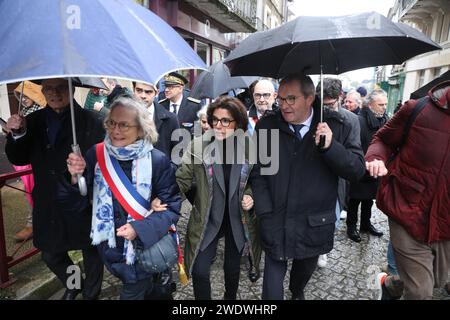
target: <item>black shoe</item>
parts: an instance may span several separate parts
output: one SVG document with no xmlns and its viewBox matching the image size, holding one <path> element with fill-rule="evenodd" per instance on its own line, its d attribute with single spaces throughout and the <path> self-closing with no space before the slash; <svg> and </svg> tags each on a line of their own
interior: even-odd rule
<svg viewBox="0 0 450 320">
<path fill-rule="evenodd" d="M 303 292 L 296 295 L 293 294 L 291 298 L 291 300 L 305 300 L 305 298 L 303 293 Z"/>
<path fill-rule="evenodd" d="M 383 232 L 378 231 L 372 224 L 371 224 L 366 227 L 361 226 L 360 228 L 360 232 L 367 232 L 371 234 L 372 235 L 379 237 L 383 236 Z"/>
<path fill-rule="evenodd" d="M 61 299 L 62 300 L 75 300 L 77 296 L 77 295 L 81 293 L 81 290 L 79 289 L 66 289 Z"/>
<path fill-rule="evenodd" d="M 352 229 L 351 227 L 347 229 L 347 233 L 349 238 L 355 242 L 361 242 L 361 238 L 359 233 L 354 226 Z"/>
</svg>

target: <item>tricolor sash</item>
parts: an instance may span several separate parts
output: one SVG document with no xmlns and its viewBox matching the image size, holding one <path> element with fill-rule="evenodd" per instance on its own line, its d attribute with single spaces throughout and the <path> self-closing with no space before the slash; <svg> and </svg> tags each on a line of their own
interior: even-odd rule
<svg viewBox="0 0 450 320">
<path fill-rule="evenodd" d="M 148 201 L 139 194 L 123 171 L 117 159 L 109 154 L 104 146 L 104 143 L 100 143 L 96 145 L 96 154 L 99 167 L 103 176 L 115 197 L 130 216 L 135 220 L 141 220 L 150 214 L 151 205 L 150 201 Z"/>
</svg>

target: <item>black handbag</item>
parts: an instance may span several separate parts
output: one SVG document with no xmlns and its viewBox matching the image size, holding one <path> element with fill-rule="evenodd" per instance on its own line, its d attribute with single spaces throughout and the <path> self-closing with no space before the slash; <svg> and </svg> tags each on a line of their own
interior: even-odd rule
<svg viewBox="0 0 450 320">
<path fill-rule="evenodd" d="M 155 244 L 151 247 L 147 249 L 142 249 L 138 248 L 135 250 L 136 256 L 138 262 L 145 271 L 151 273 L 159 273 L 171 268 L 177 263 L 178 259 L 178 247 L 176 239 L 176 235 L 173 231 L 168 231 L 170 232 L 163 237 Z"/>
</svg>

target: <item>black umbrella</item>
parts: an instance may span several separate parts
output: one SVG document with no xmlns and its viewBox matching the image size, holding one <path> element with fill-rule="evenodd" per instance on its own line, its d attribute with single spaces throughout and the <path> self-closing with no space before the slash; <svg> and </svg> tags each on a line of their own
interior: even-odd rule
<svg viewBox="0 0 450 320">
<path fill-rule="evenodd" d="M 322 73 L 337 74 L 366 67 L 400 63 L 416 55 L 441 48 L 441 47 L 419 31 L 404 24 L 394 22 L 375 12 L 361 13 L 363 14 L 331 17 L 315 17 L 301 16 L 274 29 L 252 34 L 233 50 L 224 62 L 229 67 L 231 75 L 255 75 L 280 78 L 292 73 L 321 74 L 321 88 L 323 88 Z M 323 122 L 323 105 L 321 109 L 320 121 Z M 323 100 L 323 90 L 321 90 L 321 104 Z"/>
<path fill-rule="evenodd" d="M 396 23 L 375 12 L 354 15 L 331 17 L 308 17 L 301 16 L 274 29 L 252 34 L 233 50 L 224 62 L 229 68 L 232 76 L 255 75 L 280 78 L 293 73 L 320 74 L 322 66 L 323 73 L 332 74 L 337 74 L 366 67 L 393 64 L 399 64 L 416 55 L 441 48 L 441 47 L 419 31 L 402 23 Z"/>
<path fill-rule="evenodd" d="M 449 70 L 437 78 L 436 78 L 430 82 L 410 94 L 410 99 L 419 99 L 427 95 L 429 91 L 430 90 L 437 85 L 442 82 L 450 80 L 450 70 Z"/>
<path fill-rule="evenodd" d="M 203 71 L 197 78 L 191 91 L 191 96 L 199 99 L 206 98 L 211 98 L 213 99 L 231 90 L 242 88 L 247 88 L 254 81 L 259 79 L 259 77 L 251 76 L 240 76 L 232 77 L 227 66 L 223 64 L 223 61 L 219 61 L 210 66 L 207 71 Z"/>
</svg>

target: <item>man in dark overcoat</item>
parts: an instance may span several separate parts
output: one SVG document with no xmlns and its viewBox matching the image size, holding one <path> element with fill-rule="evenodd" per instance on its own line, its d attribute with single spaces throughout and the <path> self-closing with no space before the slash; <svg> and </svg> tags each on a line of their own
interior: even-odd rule
<svg viewBox="0 0 450 320">
<path fill-rule="evenodd" d="M 103 264 L 95 247 L 91 245 L 90 236 L 92 209 L 87 196 L 82 196 L 77 192 L 73 192 L 66 162 L 73 142 L 71 121 L 69 88 L 66 78 L 42 80 L 42 90 L 47 102 L 47 107 L 31 114 L 25 118 L 18 115 L 11 116 L 7 123 L 8 135 L 5 150 L 10 162 L 16 165 L 32 164 L 36 184 L 32 194 L 34 203 L 33 220 L 34 238 L 34 246 L 42 251 L 42 258 L 52 272 L 55 273 L 66 289 L 63 299 L 74 299 L 82 291 L 84 299 L 96 299 L 100 292 L 103 274 Z M 104 127 L 92 111 L 82 109 L 74 99 L 74 111 L 77 128 L 77 140 L 83 155 L 93 145 L 104 140 Z M 85 274 L 85 278 L 80 277 L 77 281 L 74 277 L 76 270 L 68 254 L 69 250 L 82 250 Z"/>
<path fill-rule="evenodd" d="M 280 110 L 265 115 L 257 124 L 255 132 L 260 156 L 252 175 L 251 182 L 262 245 L 265 252 L 265 264 L 262 299 L 283 299 L 284 295 L 283 281 L 287 270 L 288 261 L 292 260 L 289 288 L 293 299 L 304 299 L 304 289 L 316 267 L 319 255 L 327 253 L 333 248 L 333 244 L 336 216 L 335 212 L 339 176 L 352 181 L 363 177 L 365 170 L 363 154 L 360 145 L 350 138 L 352 127 L 338 112 L 325 111 L 324 122 L 320 123 L 320 106 L 313 107 L 315 94 L 314 85 L 309 77 L 302 75 L 291 75 L 281 80 L 277 100 Z M 318 147 L 321 134 L 325 136 L 325 143 L 322 149 Z M 263 150 L 267 150 L 271 153 L 269 162 L 267 157 L 261 157 Z M 267 149 L 261 147 L 266 144 Z"/>
</svg>

